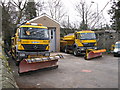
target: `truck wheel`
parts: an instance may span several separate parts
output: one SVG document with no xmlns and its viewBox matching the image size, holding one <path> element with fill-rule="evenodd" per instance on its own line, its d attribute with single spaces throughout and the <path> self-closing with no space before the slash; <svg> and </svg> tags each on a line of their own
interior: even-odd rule
<svg viewBox="0 0 120 90">
<path fill-rule="evenodd" d="M 86 54 L 84 57 L 85 60 L 88 60 Z"/>
<path fill-rule="evenodd" d="M 15 62 L 16 66 L 19 66 L 20 61 L 18 57 L 16 57 Z"/>
<path fill-rule="evenodd" d="M 78 56 L 78 53 L 77 49 L 74 49 L 73 54 L 74 56 Z"/>
<path fill-rule="evenodd" d="M 20 62 L 21 61 L 15 61 L 16 66 L 19 66 Z"/>
<path fill-rule="evenodd" d="M 67 47 L 65 47 L 64 50 L 65 53 L 68 53 Z"/>
<path fill-rule="evenodd" d="M 115 54 L 114 53 L 114 57 L 117 57 L 119 55 Z"/>
</svg>

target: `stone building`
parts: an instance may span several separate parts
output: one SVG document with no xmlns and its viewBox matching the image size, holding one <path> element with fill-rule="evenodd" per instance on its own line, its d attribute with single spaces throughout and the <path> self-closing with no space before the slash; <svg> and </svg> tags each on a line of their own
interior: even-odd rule
<svg viewBox="0 0 120 90">
<path fill-rule="evenodd" d="M 43 25 L 48 27 L 49 31 L 50 39 L 51 40 L 50 43 L 50 51 L 53 52 L 59 52 L 60 50 L 60 24 L 58 22 L 47 15 L 41 15 L 43 16 L 39 16 L 29 21 L 31 23 L 39 23 L 43 24 Z"/>
</svg>

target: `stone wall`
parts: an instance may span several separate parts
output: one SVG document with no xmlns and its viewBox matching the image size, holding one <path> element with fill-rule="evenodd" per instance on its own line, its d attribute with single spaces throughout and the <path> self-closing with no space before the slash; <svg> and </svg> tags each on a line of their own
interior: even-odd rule
<svg viewBox="0 0 120 90">
<path fill-rule="evenodd" d="M 2 52 L 2 48 L 0 44 L 0 65 L 1 63 L 0 68 L 0 78 L 1 86 L 0 84 L 1 87 L 0 88 L 17 88 L 19 87 L 17 86 L 12 73 L 7 60 L 8 60 L 8 57 L 3 53 Z M 1 90 L 2 89 L 0 89 L 0 90 Z"/>
<path fill-rule="evenodd" d="M 115 32 L 109 33 L 111 32 L 99 32 L 101 33 L 97 33 L 98 38 L 97 36 L 98 40 L 98 47 L 100 48 L 104 48 L 108 50 L 106 51 L 110 51 L 112 44 L 114 44 L 118 39 L 118 34 Z"/>
<path fill-rule="evenodd" d="M 3 59 L 2 60 L 2 88 L 17 88 L 17 86 L 12 73 L 8 63 L 7 60 Z"/>
</svg>

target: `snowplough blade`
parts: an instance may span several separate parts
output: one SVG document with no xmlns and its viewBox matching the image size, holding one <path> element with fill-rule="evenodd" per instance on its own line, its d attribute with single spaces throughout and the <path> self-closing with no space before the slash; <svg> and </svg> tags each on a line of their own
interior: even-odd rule
<svg viewBox="0 0 120 90">
<path fill-rule="evenodd" d="M 63 58 L 63 56 L 62 55 L 59 55 L 52 57 L 53 56 L 41 58 L 37 58 L 25 59 L 20 62 L 19 67 L 19 71 L 17 72 L 22 73 L 30 71 L 34 71 L 40 69 L 52 67 L 59 66 L 57 65 L 58 59 Z"/>
<path fill-rule="evenodd" d="M 97 57 L 102 57 L 102 53 L 107 51 L 105 50 L 107 49 L 96 50 L 92 49 L 88 49 L 87 51 L 86 49 L 86 54 L 84 58 L 85 60 L 89 60 Z"/>
</svg>

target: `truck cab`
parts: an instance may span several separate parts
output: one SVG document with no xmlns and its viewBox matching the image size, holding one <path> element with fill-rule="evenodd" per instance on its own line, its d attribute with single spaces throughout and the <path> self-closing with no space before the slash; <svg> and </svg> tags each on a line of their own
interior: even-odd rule
<svg viewBox="0 0 120 90">
<path fill-rule="evenodd" d="M 12 55 L 17 61 L 21 61 L 22 59 L 27 58 L 30 56 L 38 55 L 45 56 L 50 56 L 49 47 L 50 40 L 49 39 L 49 35 L 47 27 L 43 26 L 41 25 L 43 24 L 35 24 L 27 23 L 24 25 L 22 25 L 18 27 L 15 34 L 12 38 L 12 50 L 11 48 Z"/>
<path fill-rule="evenodd" d="M 61 40 L 61 42 L 62 48 L 64 45 L 64 51 L 67 52 L 72 51 L 75 56 L 81 54 L 85 54 L 86 53 L 86 49 L 97 49 L 97 42 L 95 32 L 90 30 L 81 30 L 83 31 L 78 31 L 74 33 L 70 34 L 67 35 L 63 37 L 63 40 L 62 42 Z M 63 41 L 66 41 L 67 43 L 68 44 L 64 44 L 62 43 L 66 43 L 64 42 Z"/>
<path fill-rule="evenodd" d="M 94 32 L 94 31 L 85 30 L 84 32 L 84 30 L 82 31 L 76 32 L 75 34 L 75 38 L 74 49 L 74 53 L 75 55 L 79 53 L 85 53 L 86 51 L 86 49 L 97 49 L 97 42 L 96 44 L 97 40 L 96 42 L 96 36 Z M 76 48 L 77 48 L 77 49 L 76 50 Z"/>
</svg>

